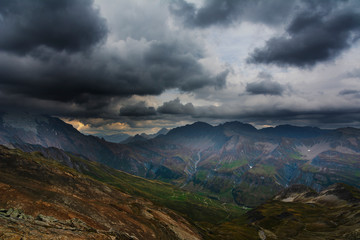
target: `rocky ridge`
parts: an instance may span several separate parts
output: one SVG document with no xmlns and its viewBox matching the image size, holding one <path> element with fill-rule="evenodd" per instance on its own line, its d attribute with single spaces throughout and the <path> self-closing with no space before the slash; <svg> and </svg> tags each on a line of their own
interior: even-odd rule
<svg viewBox="0 0 360 240">
<path fill-rule="evenodd" d="M 351 240 L 360 239 L 360 190 L 345 184 L 335 184 L 318 193 L 309 187 L 302 185 L 294 185 L 282 191 L 271 200 L 260 206 L 250 211 L 246 214 L 251 224 L 257 228 L 261 239 L 295 239 L 299 240 L 306 239 L 338 239 Z"/>
<path fill-rule="evenodd" d="M 81 238 L 85 239 L 88 238 L 109 239 L 116 238 L 119 234 L 119 233 L 108 231 L 99 231 L 89 226 L 81 220 L 76 218 L 65 220 L 59 220 L 54 217 L 40 214 L 35 217 L 26 214 L 21 209 L 11 208 L 9 209 L 0 209 L 0 239 L 36 239 L 39 237 L 46 238 L 57 234 L 59 235 L 58 239 L 77 238 Z"/>
</svg>

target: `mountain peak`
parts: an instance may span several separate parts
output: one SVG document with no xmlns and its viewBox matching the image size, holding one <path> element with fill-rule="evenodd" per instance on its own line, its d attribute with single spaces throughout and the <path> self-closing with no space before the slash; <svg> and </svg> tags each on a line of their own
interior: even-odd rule
<svg viewBox="0 0 360 240">
<path fill-rule="evenodd" d="M 140 134 L 136 134 L 136 135 L 132 137 L 133 136 L 128 137 L 126 140 L 122 141 L 122 144 L 127 144 L 137 142 L 146 141 L 147 139 L 147 138 Z"/>
<path fill-rule="evenodd" d="M 213 127 L 213 126 L 205 122 L 199 121 L 195 122 L 193 124 L 187 125 L 185 126 L 193 126 L 196 127 L 194 126 L 199 127 Z"/>
<path fill-rule="evenodd" d="M 250 124 L 246 123 L 244 123 L 237 121 L 230 121 L 232 122 L 227 122 L 223 124 L 219 125 L 219 127 L 227 128 L 232 130 L 235 131 L 240 131 L 238 130 L 250 132 L 255 132 L 258 130 L 255 127 Z"/>
<path fill-rule="evenodd" d="M 161 129 L 156 133 L 157 135 L 164 134 L 164 135 L 168 133 L 170 131 L 166 128 L 163 128 Z"/>
<path fill-rule="evenodd" d="M 168 132 L 167 136 L 173 136 L 177 135 L 182 136 L 186 136 L 190 137 L 192 136 L 207 135 L 214 127 L 211 125 L 207 123 L 198 121 L 192 124 L 184 125 L 186 126 L 178 127 L 173 129 Z"/>
<path fill-rule="evenodd" d="M 328 130 L 324 130 L 317 127 L 313 127 L 305 126 L 304 127 L 289 125 L 290 124 L 285 124 L 283 125 L 279 125 L 275 127 L 264 128 L 260 130 L 259 131 L 263 133 L 272 135 L 280 137 L 301 138 L 306 138 L 317 137 L 323 134 L 324 134 L 328 133 Z"/>
</svg>

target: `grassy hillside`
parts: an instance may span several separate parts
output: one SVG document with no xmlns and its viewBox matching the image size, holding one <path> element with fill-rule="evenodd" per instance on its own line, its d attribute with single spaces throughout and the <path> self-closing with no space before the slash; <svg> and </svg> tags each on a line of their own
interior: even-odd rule
<svg viewBox="0 0 360 240">
<path fill-rule="evenodd" d="M 269 239 L 296 239 L 300 240 L 311 239 L 319 240 L 324 239 L 360 239 L 360 193 L 359 189 L 343 184 L 336 184 L 319 193 L 311 189 L 297 192 L 292 192 L 296 185 L 285 190 L 285 193 L 247 213 L 248 219 Z"/>
<path fill-rule="evenodd" d="M 211 233 L 212 226 L 220 224 L 238 218 L 244 214 L 246 210 L 239 206 L 234 204 L 224 203 L 207 197 L 202 195 L 182 190 L 181 189 L 170 184 L 155 180 L 150 180 L 139 177 L 117 170 L 105 166 L 96 162 L 88 161 L 70 154 L 73 163 L 76 167 L 78 171 L 102 182 L 109 184 L 118 188 L 122 191 L 134 196 L 138 196 L 143 197 L 161 206 L 164 206 L 173 210 L 184 216 L 187 219 L 195 224 L 203 230 L 205 235 Z"/>
<path fill-rule="evenodd" d="M 128 196 L 136 202 L 139 197 L 141 210 L 142 199 L 149 200 L 157 207 L 172 210 L 183 217 L 189 222 L 207 239 L 211 239 L 226 238 L 211 231 L 215 226 L 225 223 L 242 216 L 245 210 L 233 204 L 224 204 L 219 201 L 185 191 L 166 183 L 134 176 L 102 165 L 98 163 L 82 159 L 82 158 L 69 154 L 71 163 L 74 169 L 65 166 L 54 160 L 45 158 L 40 152 L 25 153 L 19 150 L 11 150 L 4 147 L 0 146 L 0 161 L 6 161 L 8 165 L 14 159 L 14 166 L 4 165 L 2 171 L 12 172 L 13 178 L 18 179 L 17 185 L 24 185 L 28 182 L 35 181 L 45 185 L 63 185 L 64 188 L 72 187 L 77 180 L 62 180 L 68 176 L 76 176 L 76 179 L 88 179 L 97 183 L 111 186 Z M 32 189 L 40 195 L 46 196 L 48 192 L 44 194 L 40 189 L 36 189 L 38 184 L 25 186 Z M 61 175 L 61 182 L 56 178 L 54 181 L 52 172 Z M 24 176 L 31 181 L 21 180 Z M 77 208 L 70 203 L 69 208 Z M 2 202 L 7 202 L 5 195 Z M 0 178 L 0 180 L 8 181 L 8 178 L 4 179 Z M 0 207 L 15 207 L 6 205 Z M 52 198 L 52 194 L 45 199 Z M 34 171 L 38 168 L 43 171 Z M 78 188 L 83 189 L 80 183 Z M 21 163 L 17 162 L 21 158 Z"/>
</svg>

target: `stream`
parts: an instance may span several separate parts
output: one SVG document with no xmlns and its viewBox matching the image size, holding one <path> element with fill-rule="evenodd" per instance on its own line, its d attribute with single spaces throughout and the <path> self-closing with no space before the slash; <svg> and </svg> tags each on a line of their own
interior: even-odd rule
<svg viewBox="0 0 360 240">
<path fill-rule="evenodd" d="M 197 170 L 198 163 L 201 161 L 201 151 L 198 151 L 197 154 L 197 160 L 195 160 L 194 165 L 193 171 L 190 171 L 187 165 L 186 168 L 185 166 L 184 172 L 188 174 L 188 177 L 186 181 L 180 188 L 182 188 L 186 186 L 192 179 L 192 177 L 196 174 Z"/>
</svg>

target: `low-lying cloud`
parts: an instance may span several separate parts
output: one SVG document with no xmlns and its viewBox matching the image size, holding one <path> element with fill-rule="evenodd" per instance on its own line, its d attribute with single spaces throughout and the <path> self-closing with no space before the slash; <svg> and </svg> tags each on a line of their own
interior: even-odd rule
<svg viewBox="0 0 360 240">
<path fill-rule="evenodd" d="M 246 92 L 250 94 L 251 95 L 275 95 L 282 96 L 283 92 L 285 91 L 285 87 L 279 83 L 271 80 L 263 80 L 258 82 L 248 83 L 246 86 Z"/>
<path fill-rule="evenodd" d="M 147 116 L 156 115 L 156 111 L 154 107 L 150 107 L 146 106 L 145 101 L 141 101 L 135 104 L 125 106 L 120 109 L 120 116 L 125 116 L 136 117 Z"/>
<path fill-rule="evenodd" d="M 165 114 L 181 114 L 192 115 L 195 113 L 195 109 L 192 103 L 183 104 L 181 103 L 179 98 L 177 98 L 168 102 L 164 102 L 162 106 L 161 106 L 156 110 L 160 113 Z"/>
</svg>

